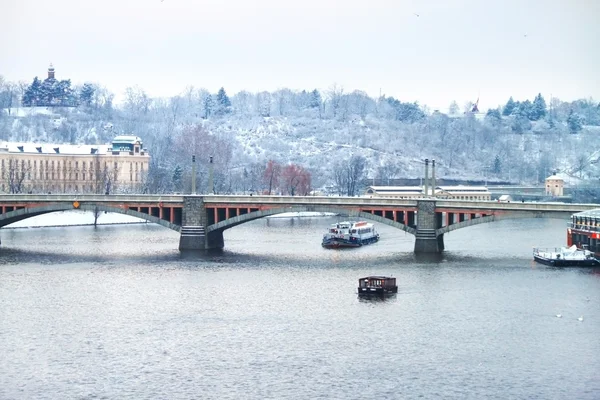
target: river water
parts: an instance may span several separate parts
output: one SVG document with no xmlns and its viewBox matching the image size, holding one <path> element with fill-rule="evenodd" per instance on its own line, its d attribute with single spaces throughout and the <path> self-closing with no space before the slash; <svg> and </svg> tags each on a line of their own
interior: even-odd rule
<svg viewBox="0 0 600 400">
<path fill-rule="evenodd" d="M 560 246 L 566 242 L 566 221 L 546 219 L 504 221 L 464 228 L 445 235 L 446 252 L 438 256 L 414 256 L 414 236 L 387 226 L 378 226 L 382 238 L 377 244 L 349 250 L 327 250 L 320 247 L 321 234 L 336 217 L 260 219 L 225 231 L 225 249 L 205 256 L 179 254 L 177 233 L 153 224 L 117 226 L 20 229 L 1 229 L 0 262 L 0 399 L 458 399 L 600 399 L 600 269 L 579 268 L 557 269 L 532 262 L 532 246 Z M 400 293 L 384 301 L 359 299 L 356 293 L 357 279 L 374 273 L 396 276 Z"/>
</svg>

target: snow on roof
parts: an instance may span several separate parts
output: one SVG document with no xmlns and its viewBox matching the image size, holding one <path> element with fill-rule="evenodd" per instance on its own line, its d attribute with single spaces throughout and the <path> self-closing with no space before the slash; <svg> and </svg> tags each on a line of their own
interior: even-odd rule
<svg viewBox="0 0 600 400">
<path fill-rule="evenodd" d="M 91 154 L 91 149 L 97 149 L 97 154 L 106 154 L 112 152 L 112 145 L 82 145 L 60 144 L 50 144 L 46 143 L 42 144 L 34 143 L 4 142 L 0 142 L 0 150 L 9 152 L 10 153 L 34 153 L 70 155 L 84 155 Z M 54 149 L 59 148 L 58 152 Z"/>
<path fill-rule="evenodd" d="M 488 192 L 488 188 L 485 186 L 471 186 L 461 185 L 449 186 L 443 185 L 445 186 L 436 186 L 436 189 L 438 189 L 449 192 Z"/>
<path fill-rule="evenodd" d="M 47 115 L 51 116 L 54 115 L 58 115 L 55 109 L 51 107 L 16 107 L 12 108 L 10 114 L 15 117 L 24 117 L 32 115 Z"/>
<path fill-rule="evenodd" d="M 393 192 L 420 192 L 424 189 L 420 186 L 370 186 L 366 189 L 372 191 L 381 193 L 386 192 L 386 193 Z"/>
</svg>

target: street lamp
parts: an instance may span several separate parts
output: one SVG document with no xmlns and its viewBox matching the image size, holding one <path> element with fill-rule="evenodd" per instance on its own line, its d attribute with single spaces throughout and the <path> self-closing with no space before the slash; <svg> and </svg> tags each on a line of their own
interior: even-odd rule
<svg viewBox="0 0 600 400">
<path fill-rule="evenodd" d="M 196 194 L 196 164 L 195 155 L 192 155 L 192 185 L 191 194 L 194 195 Z"/>
<path fill-rule="evenodd" d="M 214 194 L 213 171 L 213 156 L 210 156 L 209 159 L 209 177 L 208 188 L 209 194 Z"/>
</svg>

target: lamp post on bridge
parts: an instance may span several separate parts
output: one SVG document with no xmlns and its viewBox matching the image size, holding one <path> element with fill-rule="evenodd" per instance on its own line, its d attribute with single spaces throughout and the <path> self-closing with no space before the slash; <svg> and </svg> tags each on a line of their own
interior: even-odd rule
<svg viewBox="0 0 600 400">
<path fill-rule="evenodd" d="M 196 194 L 196 164 L 195 155 L 192 155 L 192 175 L 191 190 L 191 194 L 194 195 Z"/>
<path fill-rule="evenodd" d="M 214 194 L 214 190 L 213 173 L 213 156 L 210 156 L 209 159 L 209 173 L 208 190 L 209 194 Z"/>
</svg>

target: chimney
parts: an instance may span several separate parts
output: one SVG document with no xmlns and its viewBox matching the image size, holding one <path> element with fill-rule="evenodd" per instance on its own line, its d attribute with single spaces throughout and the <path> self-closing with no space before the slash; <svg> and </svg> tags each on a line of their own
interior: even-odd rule
<svg viewBox="0 0 600 400">
<path fill-rule="evenodd" d="M 17 147 L 20 152 L 24 152 L 24 146 L 17 146 Z"/>
<path fill-rule="evenodd" d="M 59 148 L 60 147 L 56 147 L 54 148 L 53 148 L 56 153 L 59 154 L 60 153 Z"/>
<path fill-rule="evenodd" d="M 425 159 L 425 173 L 424 188 L 424 192 L 425 196 L 428 196 L 428 177 L 429 173 L 428 169 L 429 165 L 429 160 L 427 159 Z"/>
<path fill-rule="evenodd" d="M 435 177 L 435 160 L 432 160 L 432 181 L 431 186 L 432 196 L 435 196 L 436 178 Z"/>
<path fill-rule="evenodd" d="M 40 146 L 41 147 L 36 147 L 36 150 L 40 153 L 42 153 L 42 147 Z"/>
</svg>

